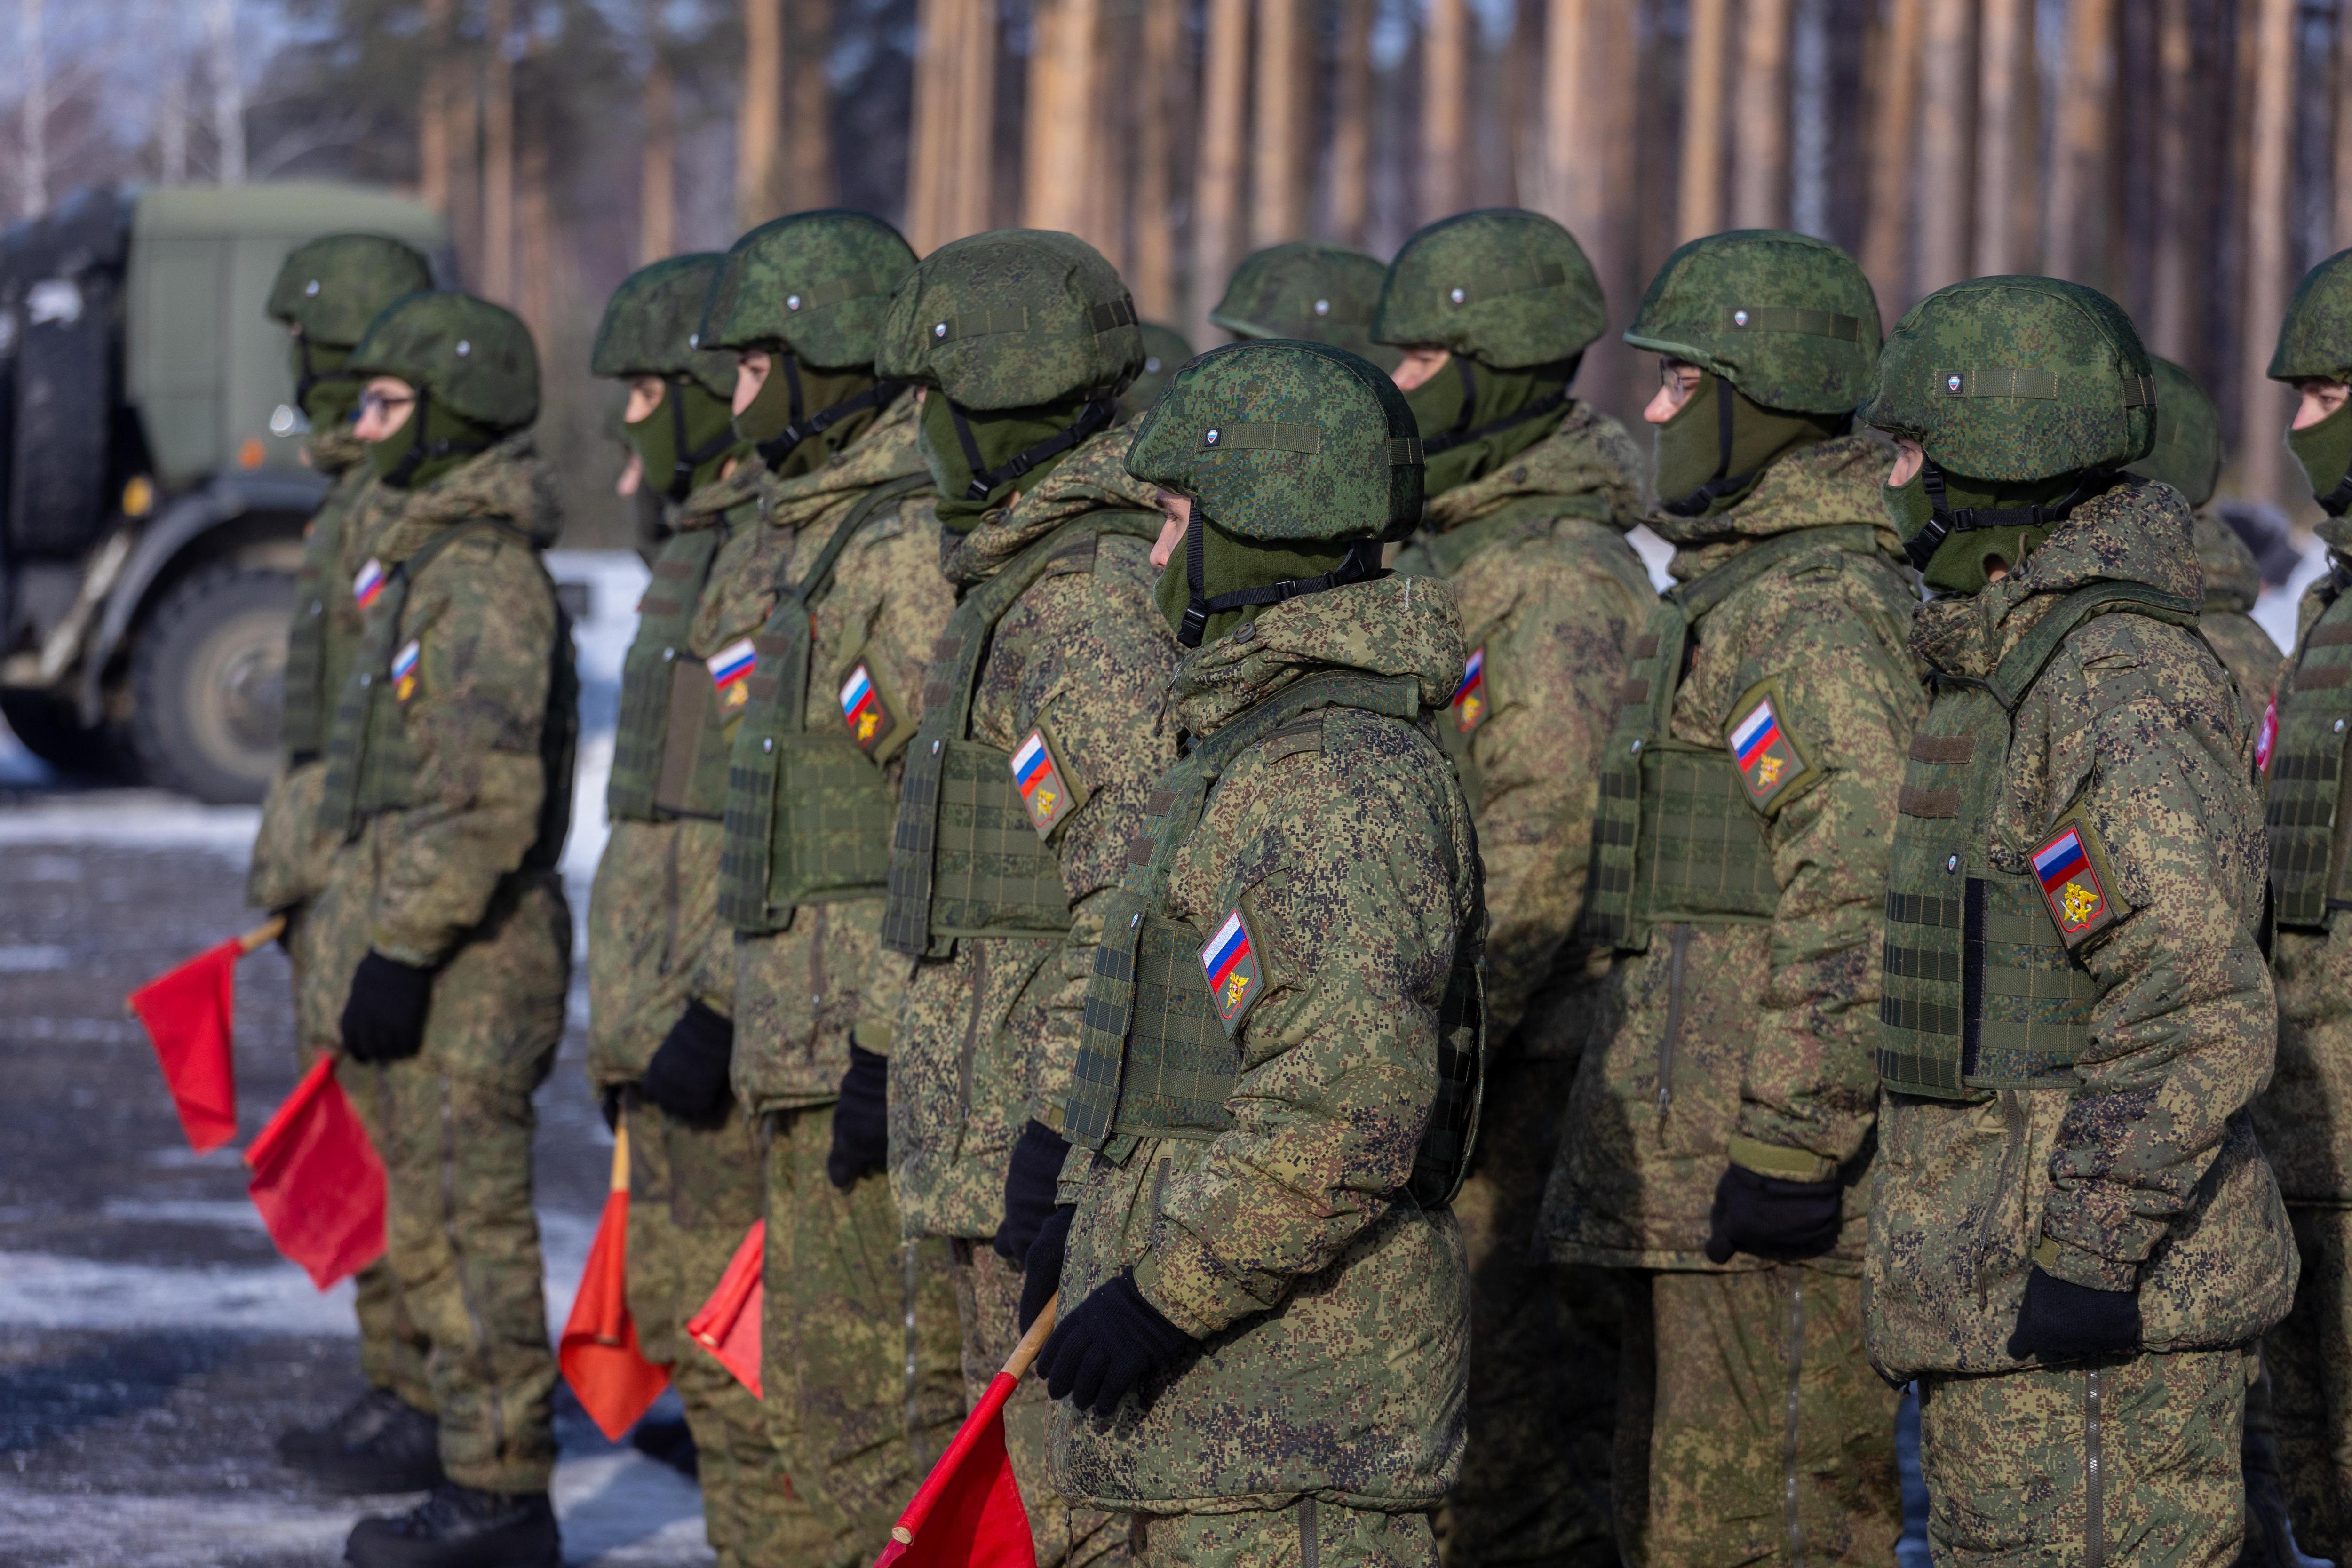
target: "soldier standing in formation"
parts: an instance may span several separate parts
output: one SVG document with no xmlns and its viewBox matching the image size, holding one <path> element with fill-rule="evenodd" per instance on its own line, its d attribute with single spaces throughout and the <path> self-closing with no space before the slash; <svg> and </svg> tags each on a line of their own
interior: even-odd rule
<svg viewBox="0 0 2352 1568">
<path fill-rule="evenodd" d="M 325 752 L 333 710 L 367 624 L 341 572 L 347 529 L 373 478 L 365 446 L 352 434 L 362 384 L 346 362 L 375 315 L 397 299 L 431 287 L 426 260 L 406 246 L 382 236 L 342 233 L 312 241 L 289 253 L 270 291 L 268 314 L 290 326 L 295 404 L 310 424 L 305 461 L 333 483 L 306 528 L 289 634 L 281 714 L 283 764 L 265 800 L 247 885 L 247 903 L 283 914 L 298 1005 L 297 1037 L 305 1065 L 340 1047 L 340 1013 L 299 1005 L 324 997 L 305 982 L 318 961 L 318 928 L 304 908 L 323 890 L 341 832 L 320 822 L 319 805 L 327 773 Z M 367 1391 L 320 1427 L 289 1431 L 278 1442 L 278 1456 L 331 1489 L 366 1494 L 427 1489 L 442 1479 L 424 1341 L 405 1319 L 391 1266 L 379 1258 L 355 1279 L 361 1366 Z M 354 1101 L 363 1123 L 381 1141 L 374 1101 Z"/>
<path fill-rule="evenodd" d="M 1487 1090 L 1470 1174 L 1456 1205 L 1473 1277 L 1468 1453 L 1437 1523 L 1447 1568 L 1498 1563 L 1614 1564 L 1617 1553 L 1607 1486 L 1614 1426 L 1613 1386 L 1591 1373 L 1616 1361 L 1615 1297 L 1604 1276 L 1555 1268 L 1530 1247 L 1579 1052 L 1589 1036 L 1608 955 L 1575 949 L 1604 741 L 1613 720 L 1624 654 L 1655 597 L 1644 565 L 1623 536 L 1639 521 L 1640 458 L 1623 427 L 1569 394 L 1584 351 L 1607 324 L 1601 287 L 1575 238 L 1541 215 L 1502 208 L 1432 224 L 1408 240 L 1387 272 L 1373 324 L 1423 435 L 1428 500 L 1395 570 L 1446 582 L 1460 609 L 1467 642 L 1465 675 L 1436 724 L 1472 805 L 1485 874 Z"/>
<path fill-rule="evenodd" d="M 1374 258 L 1340 245 L 1300 240 L 1277 245 L 1252 253 L 1238 265 L 1208 320 L 1240 340 L 1292 340 L 1322 342 L 1360 355 L 1385 372 L 1392 372 L 1399 357 L 1395 350 L 1373 342 L 1370 334 L 1385 271 Z"/>
</svg>

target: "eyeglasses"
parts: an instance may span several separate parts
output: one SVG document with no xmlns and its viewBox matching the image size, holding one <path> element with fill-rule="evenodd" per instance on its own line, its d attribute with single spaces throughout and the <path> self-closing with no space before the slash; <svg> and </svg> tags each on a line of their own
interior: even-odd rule
<svg viewBox="0 0 2352 1568">
<path fill-rule="evenodd" d="M 1696 390 L 1706 372 L 1702 367 L 1662 354 L 1658 362 L 1660 383 L 1664 389 L 1679 397 L 1685 396 Z"/>
<path fill-rule="evenodd" d="M 383 417 L 394 412 L 410 407 L 417 401 L 414 395 L 389 396 L 372 390 L 362 392 L 359 404 L 360 417 L 371 416 Z"/>
</svg>

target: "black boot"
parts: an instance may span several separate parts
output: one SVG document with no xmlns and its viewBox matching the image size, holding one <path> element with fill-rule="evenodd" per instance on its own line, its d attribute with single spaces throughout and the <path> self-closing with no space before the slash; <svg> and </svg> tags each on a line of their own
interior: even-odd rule
<svg viewBox="0 0 2352 1568">
<path fill-rule="evenodd" d="M 345 1559 L 358 1568 L 562 1568 L 560 1535 L 546 1492 L 502 1493 L 481 1491 L 444 1481 L 421 1505 L 404 1514 L 365 1517 L 347 1540 Z"/>
<path fill-rule="evenodd" d="M 383 1389 L 371 1389 L 330 1422 L 320 1427 L 293 1429 L 282 1435 L 276 1445 L 280 1459 L 330 1489 L 351 1494 L 373 1495 L 427 1489 L 442 1481 L 436 1419 Z"/>
</svg>

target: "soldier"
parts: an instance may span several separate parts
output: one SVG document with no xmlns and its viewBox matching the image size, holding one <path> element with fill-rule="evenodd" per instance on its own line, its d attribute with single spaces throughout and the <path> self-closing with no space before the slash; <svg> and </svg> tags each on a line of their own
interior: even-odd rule
<svg viewBox="0 0 2352 1568">
<path fill-rule="evenodd" d="M 735 1112 L 722 1053 L 714 1074 L 701 1070 L 697 1034 L 678 1027 L 693 999 L 698 967 L 713 942 L 730 942 L 716 907 L 728 740 L 742 712 L 743 659 L 723 656 L 727 632 L 699 637 L 702 608 L 745 569 L 761 531 L 756 492 L 731 480 L 751 449 L 731 427 L 734 356 L 693 346 L 704 303 L 724 258 L 706 253 L 665 259 L 627 278 L 608 304 L 591 357 L 591 374 L 624 379 L 629 388 L 624 426 L 646 487 L 662 498 L 671 526 L 655 559 L 636 634 L 624 660 L 619 719 L 605 805 L 612 827 L 592 891 L 588 939 L 591 1086 L 631 1134 L 628 1302 L 645 1355 L 669 1365 L 695 1442 L 708 1539 L 724 1566 L 773 1560 L 770 1517 L 792 1490 L 759 1399 L 685 1335 L 685 1325 L 709 1297 L 749 1226 L 761 1215 L 758 1152 L 748 1123 Z"/>
<path fill-rule="evenodd" d="M 1139 323 L 1146 354 L 1141 370 L 1118 400 L 1122 416 L 1138 418 L 1150 408 L 1174 373 L 1194 354 L 1189 342 L 1175 328 L 1160 323 L 1146 321 Z"/>
<path fill-rule="evenodd" d="M 1072 1204 L 1032 1251 L 1024 1316 L 1058 1288 L 1064 1310 L 1038 1365 L 1056 1406 L 1052 1433 L 1055 1482 L 1085 1503 L 1133 1512 L 1129 1549 L 1145 1564 L 1436 1563 L 1431 1513 L 1457 1472 L 1469 1337 L 1466 1259 L 1450 1209 L 1473 1120 L 1479 1037 L 1480 875 L 1471 814 L 1432 723 L 1458 687 L 1465 652 L 1453 597 L 1440 584 L 1381 573 L 1379 549 L 1420 516 L 1423 464 L 1406 400 L 1374 365 L 1339 349 L 1286 341 L 1218 348 L 1185 369 L 1137 433 L 1129 471 L 1161 489 L 1160 604 L 1186 646 L 1163 708 L 1186 752 L 1160 782 L 1096 950 L 1065 1126 L 1076 1146 L 1060 1187 Z"/>
<path fill-rule="evenodd" d="M 1911 744 L 1885 898 L 1879 1069 L 1885 1093 L 1867 1272 L 1870 1355 L 1891 1377 L 1918 1378 L 1931 1548 L 1938 1563 L 2231 1563 L 2242 1533 L 2239 1435 L 2253 1340 L 2285 1312 L 2295 1271 L 2285 1218 L 2245 1107 L 2270 1072 L 2275 1016 L 2260 952 L 2263 829 L 2252 779 L 2253 733 L 2225 668 L 2196 633 L 2200 583 L 2189 509 L 2178 491 L 2120 471 L 2150 451 L 2158 395 L 2151 362 L 2124 312 L 2095 290 L 2042 278 L 1991 278 L 1947 287 L 1913 308 L 1889 342 L 1864 418 L 1900 441 L 1885 502 L 1935 599 L 1919 611 L 1910 648 L 1930 672 L 1934 706 Z"/>
<path fill-rule="evenodd" d="M 1653 281 L 1624 341 L 1661 354 L 1662 386 L 1643 415 L 1656 427 L 1658 505 L 1648 524 L 1676 547 L 1671 589 L 1635 641 L 1600 790 L 1585 921 L 1621 953 L 1612 1026 L 1579 1065 L 1543 1221 L 1556 1258 L 1628 1270 L 1617 1475 L 1621 1542 L 1634 1563 L 1885 1561 L 1901 1529 L 1892 1436 L 1896 1397 L 1863 1359 L 1859 1278 L 1877 1100 L 1869 1047 L 1878 981 L 1874 942 L 1903 751 L 1924 700 L 1903 644 L 1914 602 L 1876 500 L 1884 447 L 1852 429 L 1851 409 L 1869 389 L 1880 338 L 1875 300 L 1859 268 L 1832 246 L 1791 233 L 1724 233 L 1681 247 Z"/>
<path fill-rule="evenodd" d="M 532 1092 L 550 1072 L 562 1032 L 572 929 L 557 867 L 568 823 L 577 698 L 569 634 L 540 553 L 559 531 L 551 479 L 528 432 L 539 411 L 538 364 L 528 328 L 495 304 L 446 292 L 409 294 L 377 316 L 348 363 L 366 382 L 356 427 L 378 481 L 349 528 L 339 568 L 366 618 L 328 742 L 320 821 L 340 840 L 315 914 L 320 938 L 304 981 L 313 1010 L 339 1017 L 345 1087 L 370 1112 L 390 1182 L 386 1242 L 401 1309 L 421 1336 L 446 1479 L 412 1512 L 362 1521 L 346 1549 L 360 1568 L 485 1563 L 554 1565 L 560 1554 L 548 1489 L 554 1360 L 548 1341 L 531 1178 Z"/>
<path fill-rule="evenodd" d="M 1388 271 L 1372 334 L 1403 351 L 1391 374 L 1427 431 L 1428 503 L 1396 571 L 1447 580 L 1462 612 L 1472 662 L 1436 731 L 1454 760 L 1476 820 L 1491 926 L 1486 936 L 1489 1081 L 1474 1167 L 1456 1206 L 1474 1275 L 1468 1446 L 1461 1479 L 1437 1518 L 1448 1568 L 1490 1563 L 1616 1563 L 1609 1495 L 1616 1359 L 1615 1294 L 1605 1279 L 1550 1267 L 1529 1248 L 1578 1052 L 1591 1026 L 1609 954 L 1567 952 L 1581 909 L 1603 741 L 1612 726 L 1625 651 L 1655 598 L 1646 570 L 1623 534 L 1639 521 L 1639 457 L 1618 422 L 1567 395 L 1584 350 L 1607 324 L 1601 288 L 1576 239 L 1550 218 L 1504 208 L 1444 219 L 1410 238 Z"/>
<path fill-rule="evenodd" d="M 1240 341 L 1282 339 L 1317 342 L 1341 348 L 1392 373 L 1399 358 L 1396 350 L 1375 341 L 1371 331 L 1386 271 L 1375 258 L 1348 247 L 1318 241 L 1293 241 L 1260 249 L 1244 258 L 1231 275 L 1223 296 L 1207 319 Z"/>
<path fill-rule="evenodd" d="M 248 879 L 247 903 L 284 914 L 303 1065 L 339 1045 L 339 1017 L 308 1010 L 314 931 L 302 908 L 322 889 L 340 834 L 321 830 L 319 811 L 330 710 L 364 631 L 364 617 L 337 576 L 345 528 L 372 477 L 364 447 L 350 430 L 359 400 L 359 379 L 345 369 L 350 351 L 384 305 L 431 284 L 426 260 L 404 243 L 372 234 L 338 234 L 310 241 L 289 253 L 270 291 L 268 312 L 289 326 L 296 404 L 310 426 L 304 460 L 332 483 L 306 529 L 289 638 L 280 732 L 284 761 L 265 801 Z M 442 1479 L 423 1339 L 404 1317 L 390 1267 L 381 1260 L 362 1270 L 355 1282 L 361 1363 L 367 1392 L 320 1427 L 290 1429 L 277 1441 L 279 1458 L 332 1489 L 367 1494 L 425 1489 Z M 378 1142 L 372 1103 L 356 1106 Z"/>
<path fill-rule="evenodd" d="M 2230 523 L 2210 507 L 2222 463 L 2218 416 L 2206 392 L 2185 369 L 2168 360 L 2153 356 L 2158 396 L 2157 437 L 2149 455 L 2130 466 L 2128 471 L 2169 484 L 2181 493 L 2193 513 L 2193 538 L 2204 581 L 2199 629 L 2236 680 L 2240 700 L 2252 720 L 2261 721 L 2282 662 L 2277 643 L 2249 615 L 2263 587 L 2260 566 L 2252 552 Z"/>
<path fill-rule="evenodd" d="M 960 598 L 929 665 L 894 836 L 883 941 L 914 961 L 889 1071 L 891 1179 L 909 1236 L 950 1237 L 967 1382 L 975 1398 L 1015 1344 L 1023 1260 L 1050 1214 L 1066 1145 L 1058 1124 L 1075 1061 L 1086 974 L 1151 786 L 1174 754 L 1155 714 L 1177 651 L 1156 610 L 1150 544 L 1160 528 L 1152 490 L 1128 474 L 1116 401 L 1145 358 L 1131 301 L 1113 268 L 1090 247 L 1067 234 L 1013 229 L 971 237 L 935 250 L 900 287 L 882 336 L 878 370 L 924 386 L 919 447 L 938 489 L 944 568 Z M 1104 1513 L 1063 1507 L 1045 1476 L 1045 1393 L 1025 1384 L 1007 1411 L 1007 1438 L 1043 1564 L 1087 1563 L 1119 1546 Z"/>
<path fill-rule="evenodd" d="M 2261 1141 L 2283 1191 L 2302 1264 L 2302 1285 L 2289 1316 L 2264 1342 L 2282 1470 L 2294 1519 L 2311 1552 L 2342 1562 L 2352 1550 L 2352 1131 L 2336 1124 L 2352 1096 L 2352 921 L 2337 933 L 2346 873 L 2341 726 L 2352 720 L 2352 687 L 2339 671 L 2352 667 L 2352 601 L 2343 591 L 2352 580 L 2352 250 L 2326 259 L 2302 280 L 2282 325 L 2269 375 L 2294 384 L 2301 397 L 2287 439 L 2327 517 L 2317 527 L 2330 569 L 2307 590 L 2299 607 L 2297 646 L 2277 689 L 2275 738 L 2260 753 L 2268 773 L 2271 880 L 2277 927 L 2272 957 L 2279 1019 L 2276 1072 L 2253 1110 Z"/>
<path fill-rule="evenodd" d="M 907 1242 L 887 1179 L 884 1084 L 907 964 L 878 940 L 898 782 L 920 710 L 922 664 L 950 605 L 929 524 L 932 493 L 915 444 L 916 408 L 903 384 L 877 380 L 871 362 L 893 288 L 914 265 L 912 250 L 890 226 L 859 213 L 818 210 L 772 221 L 739 239 L 712 283 L 698 341 L 735 354 L 737 429 L 759 443 L 758 506 L 763 519 L 714 575 L 688 636 L 713 669 L 726 732 L 723 845 L 714 866 L 717 918 L 733 935 L 704 952 L 692 1016 L 736 1048 L 712 1051 L 707 1089 L 753 1130 L 755 1147 L 736 1154 L 754 1215 L 765 1212 L 761 1399 L 793 1484 L 761 1497 L 771 1543 L 758 1560 L 840 1567 L 868 1563 L 963 1410 L 957 1320 L 942 1242 Z"/>
</svg>

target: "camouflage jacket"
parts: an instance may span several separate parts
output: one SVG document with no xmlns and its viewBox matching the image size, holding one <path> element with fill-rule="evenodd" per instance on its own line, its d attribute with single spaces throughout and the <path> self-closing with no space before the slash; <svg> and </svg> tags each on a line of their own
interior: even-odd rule
<svg viewBox="0 0 2352 1568">
<path fill-rule="evenodd" d="M 696 993 L 700 969 L 714 941 L 726 942 L 716 916 L 721 832 L 716 817 L 672 815 L 660 820 L 613 819 L 593 886 L 588 920 L 589 1077 L 595 1089 L 635 1082 Z M 646 596 L 695 591 L 677 574 L 690 570 L 674 557 L 696 532 L 717 528 L 722 538 L 699 586 L 697 606 L 706 606 L 747 568 L 760 541 L 757 461 L 747 460 L 734 476 L 702 486 L 675 510 Z M 738 629 L 706 637 L 698 616 L 679 657 L 705 659 L 743 632 Z M 669 680 L 667 666 L 646 678 Z"/>
<path fill-rule="evenodd" d="M 364 620 L 350 591 L 351 579 L 339 574 L 345 529 L 374 476 L 359 442 L 337 431 L 313 435 L 310 446 L 310 463 L 332 482 L 327 496 L 304 528 L 302 555 L 295 581 L 295 632 L 289 637 L 289 658 L 307 641 L 318 649 L 314 676 L 298 677 L 289 665 L 287 683 L 286 757 L 266 796 L 250 865 L 247 898 L 249 906 L 278 910 L 299 904 L 323 887 L 336 840 L 318 830 L 319 805 L 325 772 L 323 744 L 347 666 L 364 630 Z M 298 679 L 315 687 L 307 700 L 308 723 L 294 710 Z M 305 619 L 315 624 L 306 634 L 300 625 Z"/>
<path fill-rule="evenodd" d="M 1884 446 L 1852 436 L 1825 442 L 1778 461 L 1738 507 L 1707 520 L 1651 519 L 1651 525 L 1680 546 L 1669 570 L 1686 585 L 1784 534 L 1843 526 L 1860 542 L 1801 549 L 1722 599 L 1696 625 L 1668 722 L 1673 739 L 1721 748 L 1762 685 L 1776 680 L 1780 723 L 1812 763 L 1812 773 L 1759 819 L 1777 891 L 1769 917 L 1748 923 L 1664 924 L 1617 965 L 1614 1018 L 1602 1048 L 1586 1054 L 1573 1089 L 1539 1228 L 1559 1261 L 1670 1269 L 1701 1269 L 1713 1194 L 1729 1160 L 1789 1179 L 1843 1181 L 1847 1226 L 1826 1266 L 1849 1270 L 1860 1262 L 1877 1090 L 1874 1065 L 1879 914 L 1906 747 L 1925 700 L 1903 642 L 1916 599 L 1900 572 L 1878 495 L 1889 462 Z M 1625 701 L 1647 701 L 1646 683 L 1630 682 Z M 1730 1268 L 1763 1266 L 1741 1254 Z"/>
<path fill-rule="evenodd" d="M 1074 919 L 1066 937 L 958 939 L 951 958 L 915 961 L 892 1049 L 890 1102 L 892 1185 L 909 1235 L 992 1236 L 1002 1219 L 1003 1174 L 1012 1144 L 1029 1118 L 1055 1119 L 1076 1057 L 1080 1007 L 1101 919 L 1100 898 L 1118 883 L 1151 786 L 1173 758 L 1173 731 L 1159 721 L 1159 707 L 1180 649 L 1155 605 L 1148 540 L 1106 534 L 1091 554 L 1056 563 L 1002 617 L 977 675 L 970 731 L 974 740 L 1010 750 L 1040 721 L 1050 725 L 1073 792 L 1086 796 L 1052 839 Z M 1085 442 L 1040 482 L 961 538 L 945 537 L 945 574 L 960 593 L 974 588 L 1053 530 L 1093 510 L 1150 510 L 1155 493 L 1125 472 L 1131 431 L 1120 426 Z"/>
<path fill-rule="evenodd" d="M 1866 1277 L 1870 1353 L 1890 1373 L 2003 1372 L 2031 1265 L 2087 1288 L 2137 1290 L 2147 1348 L 2164 1351 L 2238 1345 L 2280 1321 L 2292 1296 L 2296 1261 L 2284 1211 L 2245 1108 L 2271 1073 L 2276 1017 L 2255 934 L 2263 911 L 2264 826 L 2251 770 L 2253 733 L 2222 668 L 2195 632 L 2136 613 L 2105 613 L 2071 631 L 2014 710 L 1993 804 L 1990 866 L 2022 877 L 2062 813 L 2078 811 L 2101 840 L 2122 918 L 2074 950 L 2096 988 L 2074 1088 L 1972 1090 L 1961 1100 L 1885 1095 Z M 1973 596 L 1942 598 L 1921 609 L 1910 645 L 1923 663 L 1956 678 L 1982 679 L 2071 591 L 2098 581 L 2137 582 L 2196 603 L 2202 588 L 2186 508 L 2168 487 L 2131 479 L 2082 506 L 2013 575 Z"/>
<path fill-rule="evenodd" d="M 2326 931 L 2281 927 L 2273 938 L 2272 963 L 2280 1020 L 2274 1077 L 2253 1108 L 2257 1131 L 2288 1203 L 2352 1206 L 2352 1128 L 2343 1124 L 2344 1108 L 2352 1104 L 2352 921 L 2332 910 Z M 2307 588 L 2298 607 L 2297 644 L 2287 668 L 2299 668 L 2314 647 L 2313 636 L 2326 616 L 2333 627 L 2352 613 L 2341 608 L 2345 587 L 2352 579 L 2352 522 L 2327 519 L 2317 527 L 2327 546 L 2330 571 Z M 2326 695 L 2323 686 L 2281 678 L 2283 710 L 2305 689 Z M 2344 847 L 2335 848 L 2332 893 L 2345 887 Z M 2344 844 L 2343 805 L 2338 798 L 2335 843 Z"/>
<path fill-rule="evenodd" d="M 1401 574 L 1443 576 L 1452 588 L 1479 672 L 1440 720 L 1475 815 L 1491 927 L 1486 938 L 1488 1031 L 1494 1048 L 1509 1040 L 1527 1054 L 1572 1055 L 1577 1040 L 1550 1026 L 1549 1007 L 1521 1030 L 1531 1004 L 1561 967 L 1582 907 L 1601 748 L 1613 722 L 1624 650 L 1643 625 L 1654 595 L 1645 568 L 1622 534 L 1639 520 L 1639 456 L 1621 425 L 1578 402 L 1551 434 L 1524 451 L 1507 468 L 1430 499 L 1423 515 L 1424 532 L 1394 563 Z"/>
<path fill-rule="evenodd" d="M 1237 1025 L 1238 1072 L 1225 1100 L 1227 1126 L 1211 1136 L 1115 1139 L 1099 1156 L 1080 1146 L 1064 1168 L 1062 1199 L 1076 1205 L 1060 1289 L 1075 1303 L 1129 1267 L 1144 1297 L 1203 1346 L 1106 1423 L 1054 1406 L 1050 1450 L 1058 1489 L 1094 1506 L 1171 1512 L 1286 1507 L 1303 1495 L 1359 1508 L 1409 1511 L 1433 1506 L 1455 1477 L 1465 1433 L 1468 1278 L 1453 1212 L 1403 1196 L 1436 1097 L 1442 1006 L 1460 964 L 1475 965 L 1483 917 L 1476 842 L 1466 803 L 1427 721 L 1330 706 L 1279 728 L 1224 765 L 1170 871 L 1163 914 L 1208 937 L 1239 907 L 1250 911 L 1265 988 Z M 1450 701 L 1465 662 L 1461 627 L 1449 593 L 1427 580 L 1394 576 L 1287 602 L 1184 659 L 1171 691 L 1172 727 L 1207 738 L 1309 674 L 1334 669 L 1417 680 L 1424 716 Z"/>
<path fill-rule="evenodd" d="M 782 931 L 723 933 L 703 953 L 697 989 L 706 1005 L 737 1022 L 733 1077 L 739 1100 L 750 1115 L 825 1103 L 836 1098 L 853 1030 L 861 1047 L 887 1054 L 907 964 L 879 946 L 879 897 L 800 906 Z M 923 663 L 951 604 L 938 568 L 928 487 L 870 514 L 835 564 L 830 587 L 815 602 L 804 721 L 814 732 L 839 732 L 843 721 L 835 695 L 852 665 L 864 661 L 902 734 L 919 722 Z M 775 608 L 779 585 L 803 579 L 856 504 L 878 486 L 924 471 L 915 443 L 916 405 L 902 395 L 851 445 L 816 470 L 781 480 L 762 468 L 758 482 L 763 525 L 746 534 L 744 552 L 714 575 L 691 636 L 698 651 L 760 632 Z M 895 787 L 900 766 L 893 754 L 885 772 Z"/>
<path fill-rule="evenodd" d="M 2252 552 L 2228 522 L 2209 508 L 2195 514 L 2192 537 L 2205 583 L 2200 630 L 2236 680 L 2241 701 L 2252 720 L 2259 723 L 2284 661 L 2277 644 L 2250 615 L 2263 587 L 2259 566 Z"/>
</svg>

